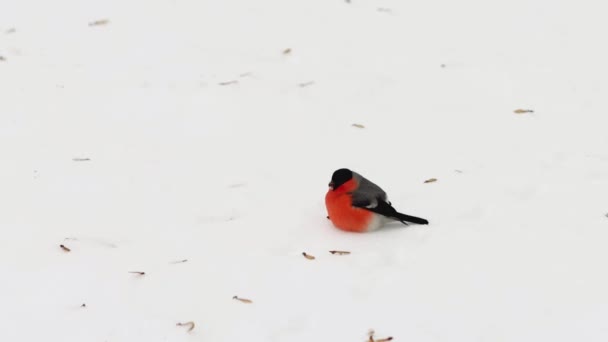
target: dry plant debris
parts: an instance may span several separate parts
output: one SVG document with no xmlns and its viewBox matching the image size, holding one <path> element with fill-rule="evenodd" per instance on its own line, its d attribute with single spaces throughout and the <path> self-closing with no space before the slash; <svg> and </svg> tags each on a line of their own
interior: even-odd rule
<svg viewBox="0 0 608 342">
<path fill-rule="evenodd" d="M 368 333 L 369 337 L 368 342 L 385 342 L 392 341 L 393 339 L 393 337 L 389 337 L 381 339 L 374 339 L 375 332 L 373 329 L 369 329 L 371 330 Z"/>
<path fill-rule="evenodd" d="M 231 85 L 236 84 L 238 84 L 238 80 L 229 80 L 231 81 L 219 82 L 218 85 L 223 86 Z"/>
<path fill-rule="evenodd" d="M 366 127 L 365 126 L 361 124 L 355 123 L 354 122 L 351 126 L 362 129 Z"/>
<path fill-rule="evenodd" d="M 101 20 L 96 20 L 89 23 L 88 25 L 91 26 L 100 26 L 107 25 L 109 23 L 109 19 L 99 19 Z"/>
<path fill-rule="evenodd" d="M 393 337 L 386 337 L 388 338 L 378 339 L 374 341 L 376 342 L 385 342 L 392 341 L 393 339 Z"/>
<path fill-rule="evenodd" d="M 129 273 L 134 274 L 141 275 L 139 276 L 143 276 L 147 273 L 140 271 L 131 271 Z"/>
<path fill-rule="evenodd" d="M 60 247 L 63 251 L 67 252 L 71 252 L 71 249 L 62 244 L 61 243 Z"/>
<path fill-rule="evenodd" d="M 252 300 L 243 298 L 239 298 L 239 297 L 235 295 L 233 298 L 233 300 L 235 300 L 239 301 L 243 303 L 249 304 L 253 303 Z"/>
<path fill-rule="evenodd" d="M 315 257 L 306 253 L 307 252 L 302 252 L 302 254 L 306 259 L 311 260 L 315 260 Z"/>
<path fill-rule="evenodd" d="M 298 84 L 298 86 L 303 88 L 306 87 L 310 86 L 314 84 L 314 81 L 309 81 L 307 82 L 303 82 Z"/>
<path fill-rule="evenodd" d="M 332 254 L 343 255 L 347 255 L 352 253 L 348 251 L 330 250 L 332 251 L 328 251 Z"/>
<path fill-rule="evenodd" d="M 515 112 L 513 113 L 517 114 L 534 113 L 534 111 L 529 109 L 517 109 L 513 111 Z"/>
<path fill-rule="evenodd" d="M 437 179 L 435 178 L 431 178 L 426 180 L 425 179 L 424 183 L 430 183 L 437 182 Z"/>
<path fill-rule="evenodd" d="M 284 52 L 281 52 L 285 55 L 287 55 L 291 53 L 292 51 L 292 49 L 290 48 L 288 48 L 282 51 Z"/>
<path fill-rule="evenodd" d="M 195 327 L 195 323 L 191 321 L 183 323 L 179 322 L 175 325 L 178 326 L 187 326 L 189 327 L 187 331 L 189 332 L 193 330 Z"/>
</svg>

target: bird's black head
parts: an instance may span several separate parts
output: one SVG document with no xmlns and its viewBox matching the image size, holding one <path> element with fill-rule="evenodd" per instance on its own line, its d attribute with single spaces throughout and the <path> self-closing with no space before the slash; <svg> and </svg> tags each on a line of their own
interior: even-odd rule
<svg viewBox="0 0 608 342">
<path fill-rule="evenodd" d="M 344 168 L 336 170 L 333 174 L 331 181 L 329 185 L 332 189 L 336 189 L 340 187 L 340 186 L 353 178 L 353 173 L 351 170 Z"/>
</svg>

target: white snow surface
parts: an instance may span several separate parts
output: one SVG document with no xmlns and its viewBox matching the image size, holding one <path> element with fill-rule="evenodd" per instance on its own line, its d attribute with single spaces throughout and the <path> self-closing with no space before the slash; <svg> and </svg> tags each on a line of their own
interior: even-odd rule
<svg viewBox="0 0 608 342">
<path fill-rule="evenodd" d="M 260 0 L 2 1 L 0 8 L 0 225 L 3 235 L 0 241 L 0 341 L 127 342 L 177 341 L 252 342 L 366 341 L 368 328 L 375 329 L 377 337 L 393 336 L 395 341 L 518 341 L 608 341 L 608 133 L 608 80 L 605 4 L 599 1 L 537 1 Z M 397 210 L 429 219 L 430 226 L 392 226 L 366 235 L 336 230 L 326 218 L 324 197 L 333 170 L 350 167 L 384 188 Z M 175 323 L 190 321 L 197 325 L 191 332 Z M 351 255 L 331 255 L 328 250 L 347 250 Z M 254 301 L 249 305 L 232 299 L 234 295 Z M 514 114 L 515 109 L 532 109 L 534 113 Z M 303 258 L 302 251 L 315 256 L 315 261 Z M 106 18 L 106 25 L 88 25 Z"/>
</svg>

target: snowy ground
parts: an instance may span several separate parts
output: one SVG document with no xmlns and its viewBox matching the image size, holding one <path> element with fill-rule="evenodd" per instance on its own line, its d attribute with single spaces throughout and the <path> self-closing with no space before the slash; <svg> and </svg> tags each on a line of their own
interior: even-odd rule
<svg viewBox="0 0 608 342">
<path fill-rule="evenodd" d="M 0 191 L 1 260 L 0 341 L 124 342 L 142 341 L 290 341 L 364 341 L 370 327 L 381 337 L 393 336 L 396 341 L 518 341 L 608 341 L 608 248 L 608 147 L 606 15 L 601 2 L 488 1 L 308 0 L 145 1 L 5 0 L 0 5 Z M 384 187 L 396 208 L 431 220 L 429 227 L 391 228 L 365 235 L 339 232 L 327 220 L 323 200 L 332 171 L 341 167 L 350 167 Z M 191 332 L 175 323 L 189 321 L 197 324 Z M 253 300 L 250 305 L 231 299 L 235 295 Z M 351 255 L 330 255 L 333 249 L 352 251 Z M 515 109 L 532 109 L 535 113 L 515 114 Z M 303 258 L 303 251 L 316 256 L 315 261 Z M 106 25 L 88 25 L 107 18 Z"/>
</svg>

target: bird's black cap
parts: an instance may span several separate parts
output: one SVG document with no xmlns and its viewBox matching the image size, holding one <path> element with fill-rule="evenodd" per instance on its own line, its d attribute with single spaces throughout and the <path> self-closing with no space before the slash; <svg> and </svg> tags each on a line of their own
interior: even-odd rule
<svg viewBox="0 0 608 342">
<path fill-rule="evenodd" d="M 334 189 L 336 189 L 348 181 L 353 178 L 353 173 L 351 170 L 344 168 L 336 170 L 333 174 L 331 181 L 329 185 L 330 186 Z"/>
</svg>

